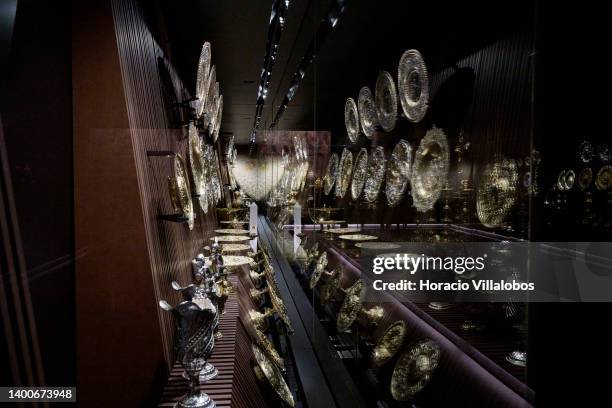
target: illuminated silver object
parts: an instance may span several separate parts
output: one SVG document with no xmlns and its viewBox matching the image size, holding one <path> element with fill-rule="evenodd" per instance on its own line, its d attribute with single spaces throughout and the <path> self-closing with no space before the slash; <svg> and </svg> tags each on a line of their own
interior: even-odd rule
<svg viewBox="0 0 612 408">
<path fill-rule="evenodd" d="M 356 143 L 358 139 L 359 135 L 359 114 L 357 106 L 353 98 L 349 98 L 346 100 L 344 113 L 345 119 L 345 125 L 349 139 L 352 143 Z"/>
<path fill-rule="evenodd" d="M 366 201 L 372 203 L 377 200 L 378 196 L 385 172 L 385 158 L 383 146 L 379 146 L 370 153 L 370 157 L 366 174 L 366 177 L 364 189 L 364 196 Z"/>
<path fill-rule="evenodd" d="M 355 161 L 355 166 L 353 172 L 353 177 L 351 185 L 351 196 L 353 200 L 359 199 L 363 190 L 366 176 L 368 159 L 368 154 L 366 149 L 362 148 L 358 154 Z"/>
<path fill-rule="evenodd" d="M 446 186 L 448 174 L 450 156 L 447 138 L 442 130 L 434 127 L 428 131 L 420 143 L 416 152 L 412 169 L 411 182 L 412 188 L 413 204 L 419 212 L 425 212 L 433 208 L 434 203 L 439 199 L 442 189 Z"/>
<path fill-rule="evenodd" d="M 352 172 L 353 168 L 353 157 L 352 152 L 345 148 L 342 153 L 342 154 L 339 166 L 338 175 L 336 183 L 336 196 L 340 198 L 344 197 L 351 181 Z"/>
<path fill-rule="evenodd" d="M 365 86 L 360 89 L 358 100 L 358 105 L 359 117 L 363 132 L 369 138 L 371 138 L 375 131 L 378 124 L 378 119 L 376 111 L 376 106 L 373 95 L 369 87 Z"/>
<path fill-rule="evenodd" d="M 388 132 L 392 131 L 396 125 L 398 107 L 397 92 L 393 77 L 386 71 L 381 71 L 379 74 L 376 82 L 375 95 L 376 106 L 378 121 L 383 129 Z"/>
<path fill-rule="evenodd" d="M 412 49 L 406 51 L 402 56 L 399 63 L 398 72 L 398 86 L 401 105 L 405 116 L 412 122 L 420 122 L 425 115 L 428 107 L 429 99 L 429 81 L 427 68 L 423 58 L 418 50 Z"/>
<path fill-rule="evenodd" d="M 330 157 L 327 168 L 324 178 L 324 192 L 327 196 L 332 190 L 332 188 L 336 182 L 338 174 L 338 168 L 339 158 L 337 153 L 333 153 Z"/>
<path fill-rule="evenodd" d="M 386 179 L 386 193 L 387 201 L 390 207 L 395 207 L 402 199 L 411 176 L 411 164 L 412 148 L 405 140 L 401 140 L 394 148 L 387 168 Z"/>
<path fill-rule="evenodd" d="M 200 117 L 204 111 L 205 107 L 208 90 L 208 80 L 210 72 L 211 56 L 211 47 L 209 42 L 205 42 L 202 47 L 198 63 L 198 67 L 196 81 L 196 95 L 197 99 L 196 106 L 196 116 Z"/>
</svg>

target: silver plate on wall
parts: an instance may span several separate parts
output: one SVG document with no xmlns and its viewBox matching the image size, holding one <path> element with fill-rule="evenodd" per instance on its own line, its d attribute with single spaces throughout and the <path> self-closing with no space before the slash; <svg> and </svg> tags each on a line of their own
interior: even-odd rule
<svg viewBox="0 0 612 408">
<path fill-rule="evenodd" d="M 405 51 L 400 60 L 398 70 L 398 86 L 401 105 L 405 116 L 412 122 L 420 122 L 425 115 L 428 108 L 429 100 L 429 81 L 427 68 L 423 58 L 418 50 L 412 49 Z"/>
<path fill-rule="evenodd" d="M 387 133 L 394 129 L 396 123 L 397 117 L 398 104 L 396 87 L 392 77 L 387 71 L 381 71 L 378 76 L 376 83 L 375 96 L 377 115 L 380 125 Z"/>
</svg>

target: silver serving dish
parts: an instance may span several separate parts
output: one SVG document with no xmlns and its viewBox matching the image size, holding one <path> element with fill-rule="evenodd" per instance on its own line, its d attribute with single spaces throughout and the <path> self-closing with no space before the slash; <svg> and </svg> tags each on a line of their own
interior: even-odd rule
<svg viewBox="0 0 612 408">
<path fill-rule="evenodd" d="M 357 105 L 353 98 L 349 98 L 346 100 L 344 113 L 345 119 L 345 125 L 349 139 L 352 143 L 356 143 L 358 139 L 359 135 L 359 115 Z"/>
<path fill-rule="evenodd" d="M 379 146 L 370 153 L 370 157 L 366 174 L 366 178 L 364 188 L 364 196 L 366 201 L 371 203 L 377 200 L 381 185 L 384 177 L 386 164 L 385 159 L 384 150 L 382 146 Z"/>
<path fill-rule="evenodd" d="M 260 382 L 267 382 L 272 388 L 281 400 L 291 407 L 295 407 L 295 401 L 290 389 L 277 365 L 270 360 L 266 354 L 256 345 L 252 344 L 252 351 L 257 364 L 254 368 L 255 375 Z"/>
<path fill-rule="evenodd" d="M 566 171 L 564 170 L 562 170 L 559 174 L 557 178 L 556 186 L 558 190 L 562 191 L 565 190 L 565 177 Z"/>
<path fill-rule="evenodd" d="M 218 104 L 217 109 L 214 129 L 211 133 L 213 138 L 213 140 L 215 143 L 217 139 L 220 131 L 222 115 L 223 107 L 223 95 L 220 95 Z"/>
<path fill-rule="evenodd" d="M 389 325 L 385 331 L 377 341 L 373 351 L 373 361 L 376 366 L 382 366 L 393 358 L 402 347 L 407 331 L 406 324 L 400 320 Z"/>
<path fill-rule="evenodd" d="M 324 178 L 324 194 L 329 195 L 332 190 L 332 188 L 336 182 L 338 174 L 338 170 L 339 158 L 337 153 L 333 153 L 330 157 L 327 168 Z"/>
<path fill-rule="evenodd" d="M 450 155 L 446 134 L 440 129 L 434 127 L 428 131 L 422 140 L 416 152 L 414 162 L 412 167 L 411 184 L 412 188 L 413 204 L 419 212 L 424 212 L 432 209 L 434 204 L 439 199 L 442 189 L 447 185 L 448 172 Z"/>
<path fill-rule="evenodd" d="M 574 170 L 570 169 L 565 172 L 564 184 L 564 188 L 567 192 L 573 188 L 575 182 L 575 178 L 576 178 Z"/>
<path fill-rule="evenodd" d="M 336 196 L 342 198 L 344 197 L 351 181 L 352 172 L 353 168 L 353 157 L 352 152 L 345 148 L 342 153 L 341 159 L 340 160 L 338 176 L 336 184 Z"/>
<path fill-rule="evenodd" d="M 440 347 L 432 340 L 427 339 L 419 341 L 401 356 L 397 362 L 393 372 L 390 387 L 393 398 L 398 401 L 408 401 L 413 399 L 429 382 L 434 372 L 438 365 L 440 357 Z"/>
<path fill-rule="evenodd" d="M 397 118 L 398 103 L 396 86 L 392 77 L 387 71 L 381 71 L 378 76 L 375 91 L 375 97 L 378 122 L 385 131 L 389 132 L 393 130 L 395 126 Z"/>
<path fill-rule="evenodd" d="M 190 185 L 187 174 L 185 164 L 179 153 L 174 158 L 174 175 L 168 179 L 169 188 L 172 206 L 175 212 L 181 214 L 186 217 L 189 230 L 193 230 L 195 216 L 193 206 L 191 195 L 192 195 Z"/>
<path fill-rule="evenodd" d="M 429 101 L 429 81 L 427 68 L 423 58 L 418 50 L 412 49 L 405 51 L 400 60 L 398 70 L 398 86 L 401 105 L 405 116 L 412 122 L 418 122 L 422 120 L 426 113 Z"/>
<path fill-rule="evenodd" d="M 205 190 L 204 185 L 205 181 L 204 176 L 204 168 L 203 153 L 201 148 L 200 139 L 197 129 L 193 123 L 190 123 L 188 131 L 188 158 L 192 176 L 193 184 L 193 193 L 198 196 L 202 195 Z M 200 205 L 203 211 L 204 211 L 203 205 Z M 207 205 L 206 210 L 207 212 Z"/>
<path fill-rule="evenodd" d="M 481 176 L 477 192 L 476 202 L 478 218 L 483 225 L 490 228 L 499 227 L 516 201 L 518 192 L 518 169 L 515 161 L 507 159 L 500 159 L 486 166 Z"/>
<path fill-rule="evenodd" d="M 216 67 L 213 65 L 211 68 L 207 83 L 207 95 L 204 109 L 203 114 L 203 123 L 205 128 L 209 127 L 211 122 L 213 112 L 213 108 L 216 103 L 214 100 L 215 95 L 216 75 Z"/>
<path fill-rule="evenodd" d="M 369 87 L 365 86 L 360 89 L 358 100 L 358 105 L 359 117 L 363 132 L 369 138 L 371 138 L 375 131 L 378 124 L 378 119 L 376 111 L 376 107 L 373 95 Z"/>
<path fill-rule="evenodd" d="M 391 250 L 398 249 L 402 246 L 396 243 L 386 242 L 359 242 L 355 244 L 356 248 L 371 250 Z"/>
<path fill-rule="evenodd" d="M 364 187 L 365 179 L 367 170 L 368 158 L 368 154 L 366 149 L 362 148 L 358 154 L 355 161 L 355 166 L 353 172 L 353 177 L 351 185 L 351 196 L 353 200 L 359 199 Z"/>
<path fill-rule="evenodd" d="M 411 176 L 411 163 L 412 149 L 409 143 L 404 140 L 400 140 L 393 150 L 389 164 L 387 167 L 386 180 L 386 193 L 387 201 L 390 207 L 395 207 L 402 199 Z"/>
<path fill-rule="evenodd" d="M 196 116 L 200 117 L 204 111 L 208 89 L 207 88 L 208 84 L 207 83 L 210 72 L 211 56 L 211 47 L 209 42 L 205 42 L 202 47 L 198 63 L 198 67 L 196 81 L 196 95 L 197 99 L 196 106 Z"/>
</svg>

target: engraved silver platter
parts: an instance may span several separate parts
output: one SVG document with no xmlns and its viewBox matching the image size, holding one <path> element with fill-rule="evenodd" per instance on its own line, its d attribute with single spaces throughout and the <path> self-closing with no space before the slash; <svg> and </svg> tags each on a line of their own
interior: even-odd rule
<svg viewBox="0 0 612 408">
<path fill-rule="evenodd" d="M 378 119 L 374 97 L 369 87 L 365 86 L 360 89 L 358 100 L 358 105 L 359 117 L 363 132 L 368 138 L 371 138 L 375 131 L 378 124 Z"/>
<path fill-rule="evenodd" d="M 174 175 L 168 179 L 171 201 L 174 211 L 186 217 L 189 230 L 193 230 L 195 216 L 192 202 L 190 185 L 187 175 L 185 164 L 180 154 L 174 156 Z"/>
<path fill-rule="evenodd" d="M 344 332 L 350 327 L 357 317 L 358 313 L 361 311 L 363 299 L 366 291 L 365 285 L 362 279 L 359 279 L 345 291 L 345 297 L 338 313 L 336 325 L 339 332 Z"/>
<path fill-rule="evenodd" d="M 211 68 L 209 76 L 207 82 L 207 93 L 206 100 L 203 113 L 203 123 L 205 128 L 209 127 L 212 121 L 213 107 L 216 102 L 214 100 L 214 96 L 216 81 L 216 67 L 213 65 Z"/>
<path fill-rule="evenodd" d="M 393 323 L 389 326 L 387 328 L 383 334 L 378 340 L 373 352 L 373 361 L 377 366 L 381 366 L 391 360 L 402 347 L 407 331 L 405 323 L 401 320 Z"/>
<path fill-rule="evenodd" d="M 595 180 L 595 184 L 596 188 L 600 191 L 605 191 L 609 189 L 612 185 L 612 166 L 606 165 L 601 168 L 598 172 Z"/>
<path fill-rule="evenodd" d="M 578 155 L 581 160 L 583 163 L 587 163 L 591 162 L 594 156 L 594 148 L 591 142 L 587 141 L 583 141 L 579 146 L 578 151 Z"/>
<path fill-rule="evenodd" d="M 295 407 L 295 401 L 289 388 L 277 365 L 273 363 L 261 349 L 252 343 L 252 349 L 257 365 L 255 368 L 256 375 L 260 381 L 266 380 L 281 399 L 291 407 Z"/>
<path fill-rule="evenodd" d="M 484 226 L 491 228 L 499 227 L 517 199 L 518 169 L 515 161 L 502 158 L 486 166 L 481 176 L 477 192 L 476 200 L 477 214 L 480 221 Z"/>
<path fill-rule="evenodd" d="M 358 154 L 355 161 L 355 166 L 353 172 L 353 177 L 351 185 L 351 196 L 353 200 L 359 199 L 363 190 L 367 170 L 368 154 L 366 149 L 362 148 Z"/>
<path fill-rule="evenodd" d="M 603 164 L 607 164 L 611 162 L 612 160 L 612 149 L 608 143 L 602 143 L 597 146 L 597 155 L 599 159 Z"/>
<path fill-rule="evenodd" d="M 425 339 L 418 342 L 414 345 L 401 356 L 397 362 L 392 375 L 390 388 L 393 398 L 398 401 L 409 401 L 428 384 L 434 372 L 438 365 L 440 357 L 440 348 L 434 340 Z"/>
<path fill-rule="evenodd" d="M 333 153 L 330 157 L 327 168 L 324 178 L 324 192 L 326 195 L 330 194 L 335 183 L 337 179 L 338 173 L 338 168 L 339 158 L 337 153 Z"/>
<path fill-rule="evenodd" d="M 432 209 L 434 204 L 440 196 L 442 189 L 445 188 L 447 181 L 450 155 L 447 138 L 442 130 L 434 127 L 428 131 L 422 140 L 415 154 L 414 162 L 412 167 L 411 184 L 412 188 L 413 204 L 419 212 L 424 212 Z"/>
<path fill-rule="evenodd" d="M 377 200 L 381 185 L 384 177 L 386 164 L 385 159 L 384 150 L 382 146 L 378 146 L 372 153 L 371 151 L 367 170 L 364 191 L 364 196 L 366 201 L 371 203 Z"/>
<path fill-rule="evenodd" d="M 359 115 L 357 105 L 353 98 L 349 98 L 346 100 L 344 113 L 345 117 L 345 125 L 349 139 L 353 143 L 357 142 L 359 135 L 359 125 L 360 127 L 359 119 Z"/>
<path fill-rule="evenodd" d="M 188 156 L 193 182 L 193 193 L 199 197 L 204 191 L 204 185 L 205 181 L 204 176 L 204 167 L 203 154 L 197 129 L 193 123 L 190 123 L 188 133 Z M 203 211 L 204 209 L 200 203 Z"/>
<path fill-rule="evenodd" d="M 351 181 L 353 166 L 353 156 L 352 152 L 345 148 L 344 149 L 340 160 L 338 176 L 336 184 L 336 196 L 342 198 L 344 197 L 348 189 L 349 185 Z"/>
<path fill-rule="evenodd" d="M 355 244 L 355 246 L 361 249 L 376 250 L 390 250 L 399 249 L 401 246 L 398 244 L 387 242 L 359 242 Z"/>
<path fill-rule="evenodd" d="M 429 99 L 429 81 L 427 68 L 423 58 L 418 50 L 412 49 L 405 51 L 400 60 L 398 70 L 398 86 L 401 105 L 405 116 L 412 122 L 420 122 L 425 115 L 428 107 Z"/>
<path fill-rule="evenodd" d="M 207 83 L 210 72 L 211 56 L 211 47 L 209 42 L 205 42 L 202 47 L 199 59 L 196 80 L 196 95 L 197 99 L 196 106 L 196 116 L 200 117 L 204 111 L 208 89 L 207 88 L 208 84 Z"/>
<path fill-rule="evenodd" d="M 391 75 L 386 71 L 381 71 L 378 76 L 376 83 L 375 96 L 377 115 L 379 123 L 384 130 L 388 132 L 392 131 L 396 125 L 398 106 L 397 93 L 395 83 Z"/>
<path fill-rule="evenodd" d="M 386 194 L 388 205 L 391 207 L 395 207 L 402 199 L 411 176 L 411 163 L 412 149 L 409 143 L 404 140 L 400 140 L 394 148 L 387 168 L 386 177 Z"/>
<path fill-rule="evenodd" d="M 217 139 L 220 131 L 222 117 L 223 105 L 223 95 L 220 95 L 219 98 L 216 115 L 215 124 L 214 128 L 212 132 L 213 141 L 216 142 Z"/>
</svg>

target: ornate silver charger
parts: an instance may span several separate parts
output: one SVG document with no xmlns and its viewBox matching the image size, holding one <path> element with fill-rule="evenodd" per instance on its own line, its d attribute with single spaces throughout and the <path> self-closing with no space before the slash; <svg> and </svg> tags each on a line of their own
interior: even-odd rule
<svg viewBox="0 0 612 408">
<path fill-rule="evenodd" d="M 260 382 L 266 381 L 283 401 L 291 407 L 295 407 L 295 401 L 289 388 L 277 365 L 273 363 L 261 349 L 252 343 L 252 351 L 257 365 L 253 368 L 257 378 Z"/>
<path fill-rule="evenodd" d="M 168 178 L 168 184 L 172 207 L 175 212 L 183 215 L 187 220 L 189 230 L 193 230 L 195 217 L 191 195 L 192 195 L 190 185 L 187 174 L 185 164 L 180 154 L 176 154 L 174 158 L 174 175 Z"/>
<path fill-rule="evenodd" d="M 249 234 L 249 230 L 242 229 L 226 228 L 224 229 L 218 229 L 214 230 L 215 233 L 222 234 L 238 235 L 245 234 Z"/>
<path fill-rule="evenodd" d="M 413 204 L 419 212 L 425 212 L 431 209 L 440 196 L 442 189 L 446 186 L 447 182 L 450 154 L 446 134 L 440 129 L 434 127 L 428 131 L 420 143 L 416 153 L 412 168 L 411 180 Z"/>
<path fill-rule="evenodd" d="M 394 357 L 401 348 L 403 344 L 407 331 L 406 324 L 400 320 L 389 325 L 385 331 L 377 341 L 373 351 L 373 361 L 376 366 L 382 366 Z"/>
<path fill-rule="evenodd" d="M 355 166 L 353 172 L 353 177 L 351 185 L 351 196 L 353 200 L 357 200 L 361 195 L 364 186 L 367 169 L 368 158 L 368 154 L 366 148 L 362 148 L 358 154 L 355 161 Z"/>
<path fill-rule="evenodd" d="M 477 192 L 476 200 L 477 214 L 480 221 L 484 226 L 491 228 L 499 227 L 514 204 L 517 197 L 518 169 L 515 161 L 507 159 L 500 159 L 486 166 L 481 176 Z"/>
<path fill-rule="evenodd" d="M 349 139 L 352 143 L 356 143 L 358 139 L 359 135 L 359 115 L 357 105 L 353 98 L 346 98 L 344 114 L 345 118 L 345 125 Z"/>
<path fill-rule="evenodd" d="M 578 178 L 578 186 L 581 191 L 583 191 L 587 189 L 591 184 L 593 179 L 593 172 L 591 168 L 587 167 L 588 168 L 585 168 L 579 173 Z"/>
<path fill-rule="evenodd" d="M 612 166 L 606 165 L 601 168 L 598 172 L 595 180 L 595 184 L 596 188 L 600 191 L 605 191 L 609 189 L 612 185 Z"/>
<path fill-rule="evenodd" d="M 378 237 L 370 235 L 362 234 L 348 234 L 346 235 L 341 235 L 340 234 L 339 239 L 350 241 L 363 241 L 376 240 L 379 238 Z"/>
<path fill-rule="evenodd" d="M 386 71 L 381 71 L 378 76 L 375 89 L 375 98 L 378 122 L 385 132 L 389 132 L 393 130 L 395 126 L 397 118 L 398 105 L 397 94 L 395 83 L 391 75 Z"/>
<path fill-rule="evenodd" d="M 190 123 L 188 131 L 188 158 L 192 176 L 193 184 L 193 193 L 197 196 L 200 207 L 205 214 L 208 210 L 208 204 L 206 199 L 205 178 L 205 167 L 203 159 L 203 153 L 201 148 L 201 144 L 197 129 L 193 123 Z"/>
<path fill-rule="evenodd" d="M 207 83 L 210 72 L 211 56 L 211 47 L 209 42 L 205 42 L 202 47 L 198 63 L 198 67 L 196 79 L 196 95 L 197 99 L 196 106 L 196 116 L 200 117 L 204 111 L 208 89 L 208 83 Z"/>
<path fill-rule="evenodd" d="M 390 388 L 393 398 L 398 401 L 408 401 L 413 399 L 429 382 L 434 372 L 438 365 L 440 357 L 440 349 L 435 341 L 428 339 L 419 341 L 401 356 L 397 362 L 392 375 Z"/>
<path fill-rule="evenodd" d="M 411 163 L 412 149 L 408 142 L 404 140 L 400 140 L 394 148 L 387 168 L 386 179 L 386 194 L 388 205 L 391 207 L 395 207 L 402 199 L 411 176 Z"/>
<path fill-rule="evenodd" d="M 378 119 L 376 111 L 376 107 L 373 95 L 369 87 L 365 86 L 360 89 L 358 100 L 358 105 L 359 117 L 362 128 L 364 134 L 369 138 L 373 135 L 378 125 Z"/>
<path fill-rule="evenodd" d="M 342 153 L 339 166 L 338 177 L 336 183 L 336 196 L 342 198 L 344 197 L 348 189 L 351 179 L 353 167 L 353 157 L 352 152 L 345 148 Z"/>
<path fill-rule="evenodd" d="M 329 195 L 333 187 L 336 182 L 338 174 L 338 170 L 339 158 L 337 153 L 333 153 L 330 157 L 327 167 L 325 175 L 323 180 L 324 182 L 324 194 Z"/>
<path fill-rule="evenodd" d="M 429 99 L 429 81 L 427 68 L 423 58 L 419 51 L 412 49 L 405 51 L 400 60 L 398 70 L 398 86 L 401 105 L 405 116 L 412 122 L 420 122 L 425 115 L 428 107 Z"/>
<path fill-rule="evenodd" d="M 247 236 L 226 235 L 220 235 L 222 236 L 218 236 L 210 238 L 212 242 L 213 241 L 217 240 L 217 242 L 242 242 L 250 240 L 251 238 Z"/>
<path fill-rule="evenodd" d="M 386 164 L 385 159 L 384 150 L 382 146 L 379 146 L 370 153 L 370 157 L 366 174 L 366 178 L 364 188 L 364 197 L 367 202 L 372 203 L 377 200 L 381 185 L 384 177 Z"/>
<path fill-rule="evenodd" d="M 594 156 L 594 148 L 591 142 L 587 141 L 583 141 L 579 146 L 578 151 L 578 155 L 580 159 L 583 163 L 587 163 L 591 162 Z"/>
</svg>

